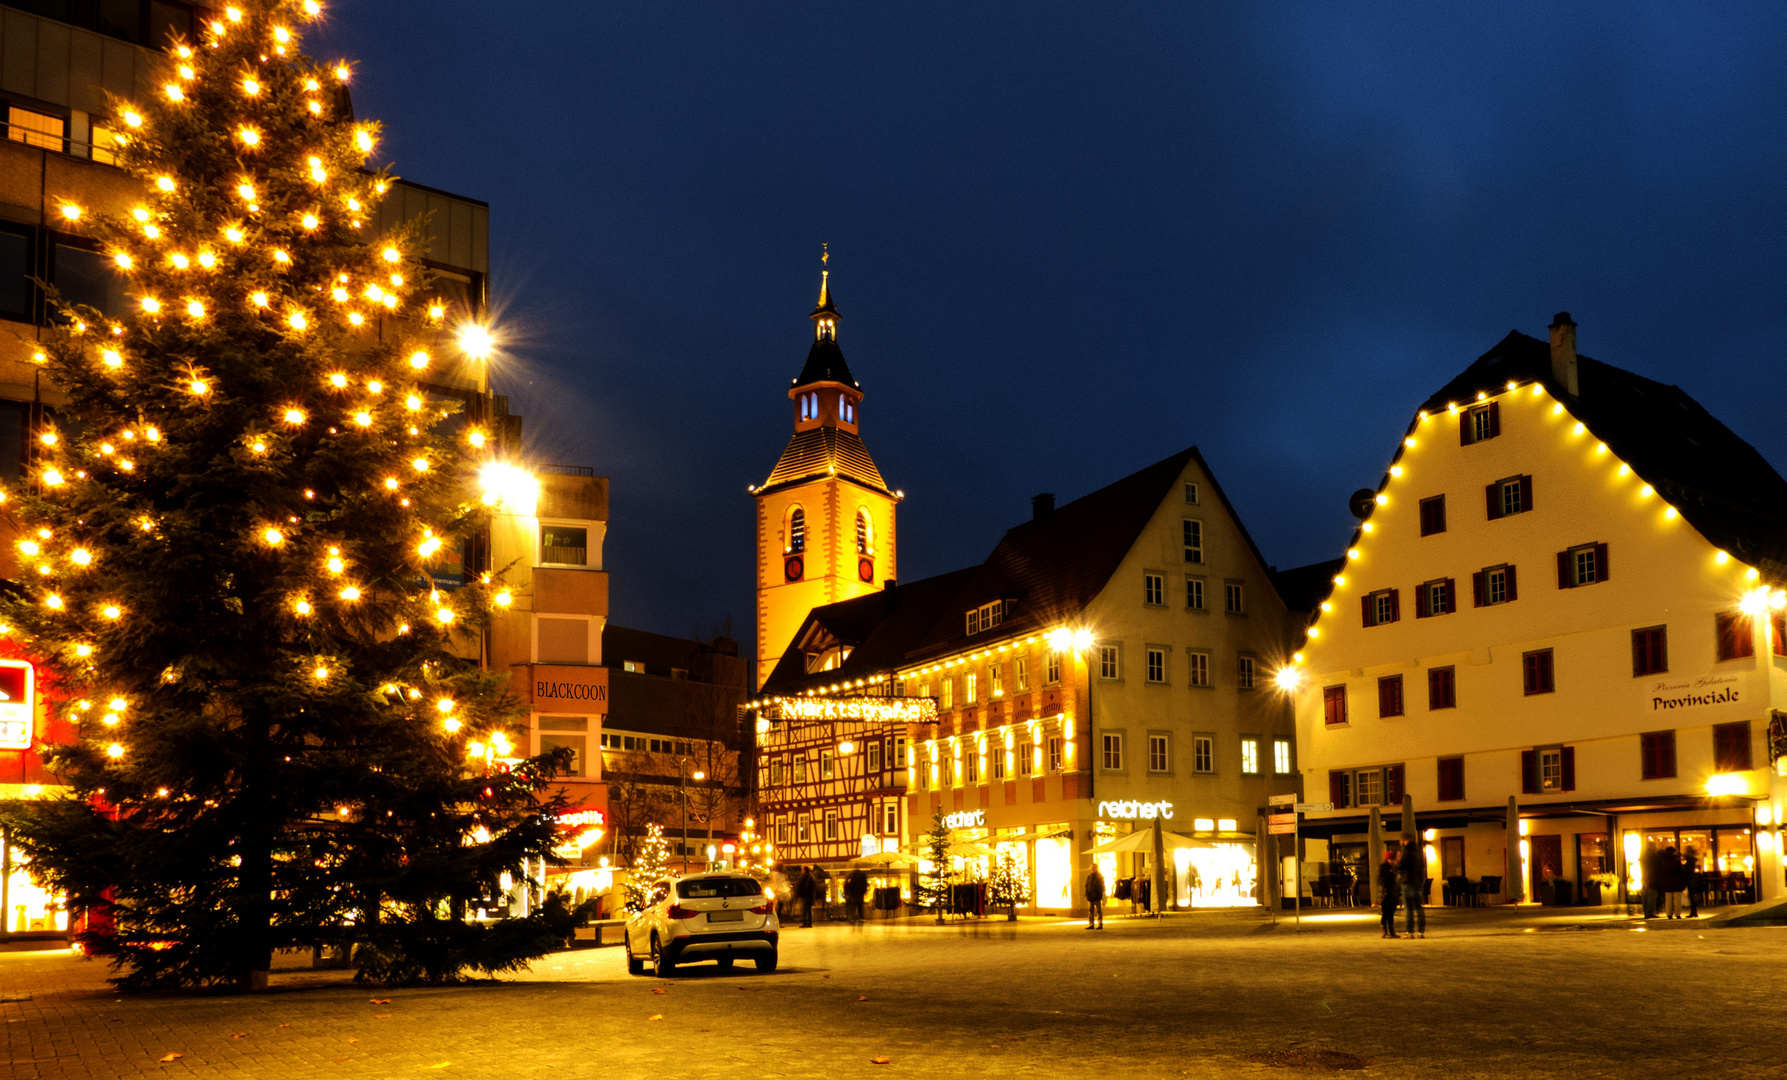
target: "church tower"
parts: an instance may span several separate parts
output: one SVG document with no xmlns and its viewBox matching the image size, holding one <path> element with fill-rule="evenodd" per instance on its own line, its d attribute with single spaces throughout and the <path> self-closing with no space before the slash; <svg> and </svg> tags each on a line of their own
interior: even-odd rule
<svg viewBox="0 0 1787 1080">
<path fill-rule="evenodd" d="M 761 688 L 812 608 L 871 593 L 896 577 L 895 507 L 903 494 L 888 489 L 861 439 L 859 406 L 863 396 L 837 343 L 839 316 L 830 294 L 828 269 L 823 269 L 818 305 L 811 315 L 815 336 L 805 363 L 787 395 L 793 405 L 793 436 L 764 484 L 751 489 L 757 503 L 757 685 Z M 834 653 L 822 663 L 833 667 L 840 661 Z"/>
</svg>

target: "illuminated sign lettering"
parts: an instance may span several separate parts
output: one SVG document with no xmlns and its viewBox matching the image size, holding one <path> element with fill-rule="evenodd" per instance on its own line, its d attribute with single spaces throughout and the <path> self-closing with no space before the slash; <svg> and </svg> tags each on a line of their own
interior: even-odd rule
<svg viewBox="0 0 1787 1080">
<path fill-rule="evenodd" d="M 944 826 L 951 829 L 984 827 L 985 821 L 984 811 L 977 810 L 951 813 L 943 818 Z"/>
<path fill-rule="evenodd" d="M 1101 801 L 1098 805 L 1098 816 L 1124 820 L 1139 820 L 1170 819 L 1174 816 L 1173 804 L 1167 801 L 1149 802 L 1123 801 Z"/>
<path fill-rule="evenodd" d="M 22 661 L 0 660 L 0 749 L 29 749 L 32 744 L 34 721 L 34 671 L 30 664 Z"/>
<path fill-rule="evenodd" d="M 934 722 L 937 718 L 937 706 L 934 698 L 924 697 L 900 698 L 878 697 L 854 697 L 832 698 L 814 697 L 788 699 L 765 707 L 765 715 L 784 720 L 857 720 L 888 723 Z"/>
<path fill-rule="evenodd" d="M 568 827 L 581 826 L 600 826 L 605 824 L 605 815 L 601 810 L 591 809 L 562 813 L 558 815 L 557 821 L 560 826 Z"/>
</svg>

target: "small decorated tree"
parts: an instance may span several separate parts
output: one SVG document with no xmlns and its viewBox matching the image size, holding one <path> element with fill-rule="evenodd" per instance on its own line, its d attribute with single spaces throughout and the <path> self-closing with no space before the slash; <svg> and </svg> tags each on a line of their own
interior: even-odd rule
<svg viewBox="0 0 1787 1080">
<path fill-rule="evenodd" d="M 931 867 L 921 873 L 918 898 L 922 907 L 934 911 L 938 922 L 943 922 L 951 897 L 952 876 L 949 860 L 950 835 L 942 817 L 938 814 L 931 829 L 924 835 L 925 856 Z"/>
<path fill-rule="evenodd" d="M 668 874 L 671 850 L 660 824 L 652 823 L 647 826 L 646 836 L 640 844 L 626 882 L 627 907 L 631 911 L 640 911 L 645 907 L 651 884 Z"/>
<path fill-rule="evenodd" d="M 1009 921 L 1016 921 L 1015 907 L 1028 903 L 1030 896 L 1026 871 L 1023 864 L 1009 849 L 1000 851 L 993 862 L 987 885 L 988 901 L 991 905 L 1007 907 Z"/>
</svg>

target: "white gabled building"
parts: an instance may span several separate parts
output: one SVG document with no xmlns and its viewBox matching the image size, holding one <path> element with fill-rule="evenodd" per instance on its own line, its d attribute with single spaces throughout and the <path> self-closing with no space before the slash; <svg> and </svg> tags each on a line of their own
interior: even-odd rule
<svg viewBox="0 0 1787 1080">
<path fill-rule="evenodd" d="M 1509 796 L 1519 804 L 1521 884 L 1505 881 L 1488 899 L 1580 899 L 1597 872 L 1634 879 L 1645 846 L 1692 847 L 1720 889 L 1771 897 L 1783 892 L 1778 829 L 1783 782 L 1775 779 L 1786 699 L 1787 483 L 1757 452 L 1680 390 L 1576 354 L 1576 325 L 1560 313 L 1546 342 L 1513 332 L 1423 404 L 1393 458 L 1308 633 L 1297 697 L 1298 747 L 1307 798 L 1333 800 L 1333 813 L 1311 815 L 1312 858 L 1331 871 L 1364 861 L 1368 807 L 1413 799 L 1436 879 L 1507 877 Z"/>
</svg>

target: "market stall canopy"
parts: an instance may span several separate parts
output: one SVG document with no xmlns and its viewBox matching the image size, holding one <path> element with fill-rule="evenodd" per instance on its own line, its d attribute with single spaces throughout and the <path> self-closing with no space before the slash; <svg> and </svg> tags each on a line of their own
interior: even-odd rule
<svg viewBox="0 0 1787 1080">
<path fill-rule="evenodd" d="M 855 859 L 855 865 L 861 866 L 893 868 L 893 867 L 918 866 L 921 860 L 916 857 L 896 851 L 883 851 L 876 854 Z"/>
<path fill-rule="evenodd" d="M 1153 848 L 1153 829 L 1137 831 L 1091 848 L 1089 853 L 1136 851 L 1151 852 Z M 1213 844 L 1177 833 L 1164 831 L 1160 834 L 1164 850 L 1213 848 Z"/>
</svg>

